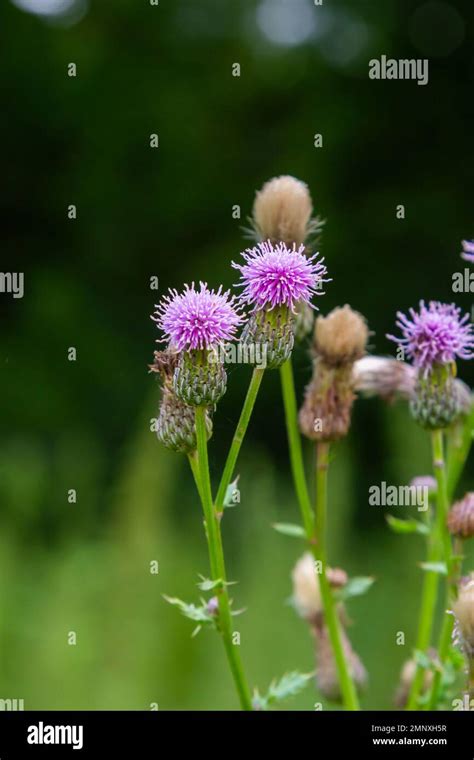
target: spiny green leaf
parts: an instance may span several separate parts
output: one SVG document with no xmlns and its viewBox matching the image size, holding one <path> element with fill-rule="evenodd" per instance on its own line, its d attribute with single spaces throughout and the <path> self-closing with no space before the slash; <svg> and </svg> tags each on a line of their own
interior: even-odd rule
<svg viewBox="0 0 474 760">
<path fill-rule="evenodd" d="M 282 676 L 280 680 L 271 683 L 268 694 L 271 701 L 281 701 L 298 693 L 304 688 L 313 677 L 314 673 L 308 673 L 304 674 L 297 671 L 293 671 Z"/>
<path fill-rule="evenodd" d="M 345 586 L 335 592 L 334 595 L 338 600 L 343 601 L 366 593 L 375 581 L 374 577 L 359 576 L 349 579 Z"/>
<path fill-rule="evenodd" d="M 422 535 L 427 535 L 429 532 L 429 526 L 425 523 L 418 521 L 413 518 L 409 519 L 400 519 L 388 514 L 386 519 L 390 527 L 395 533 L 402 534 L 416 533 Z"/>
<path fill-rule="evenodd" d="M 438 562 L 422 562 L 418 564 L 422 570 L 429 572 L 434 572 L 443 575 L 447 575 L 447 568 L 446 563 Z"/>
<path fill-rule="evenodd" d="M 297 524 L 287 523 L 274 523 L 272 527 L 279 533 L 285 535 L 298 538 L 305 538 L 305 532 L 302 526 Z"/>
<path fill-rule="evenodd" d="M 201 581 L 197 585 L 200 590 L 205 591 L 211 591 L 223 585 L 223 581 L 220 579 L 212 580 L 201 575 L 200 574 Z"/>
<path fill-rule="evenodd" d="M 280 702 L 290 697 L 294 696 L 304 689 L 309 682 L 313 678 L 314 673 L 303 674 L 297 671 L 293 671 L 284 675 L 278 680 L 272 681 L 266 695 L 260 695 L 257 689 L 254 693 L 253 704 L 255 709 L 265 710 L 274 703 Z"/>
<path fill-rule="evenodd" d="M 213 580 L 200 575 L 201 581 L 197 585 L 200 590 L 205 591 L 211 591 L 224 586 L 228 586 L 235 585 L 237 581 L 227 581 L 225 582 L 221 579 Z"/>
<path fill-rule="evenodd" d="M 184 616 L 194 621 L 201 623 L 214 623 L 215 621 L 213 616 L 208 612 L 206 604 L 204 602 L 200 608 L 193 604 L 189 604 L 177 598 L 173 598 L 163 595 L 164 599 L 171 604 L 178 607 Z"/>
</svg>

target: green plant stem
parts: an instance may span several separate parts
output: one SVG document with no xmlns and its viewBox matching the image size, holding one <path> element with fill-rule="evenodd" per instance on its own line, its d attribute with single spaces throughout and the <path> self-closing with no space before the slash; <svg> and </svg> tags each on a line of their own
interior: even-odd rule
<svg viewBox="0 0 474 760">
<path fill-rule="evenodd" d="M 443 621 L 442 623 L 437 652 L 438 654 L 439 668 L 435 673 L 430 695 L 427 706 L 430 710 L 436 709 L 442 678 L 444 664 L 449 654 L 449 650 L 451 645 L 454 622 L 454 616 L 448 612 L 457 593 L 457 588 L 461 567 L 459 561 L 454 562 L 453 555 L 452 543 L 446 520 L 449 509 L 448 488 L 448 482 L 443 453 L 443 440 L 441 432 L 437 437 L 433 433 L 433 448 L 434 458 L 438 460 L 440 465 L 437 472 L 437 489 L 441 497 L 438 503 L 439 509 L 443 511 L 444 518 L 442 528 L 442 532 L 444 560 L 447 568 L 447 573 Z"/>
<path fill-rule="evenodd" d="M 447 486 L 449 501 L 451 502 L 454 496 L 455 490 L 471 448 L 474 430 L 474 403 L 469 413 L 463 418 L 461 423 L 456 423 L 448 433 L 449 439 L 449 443 L 447 461 Z"/>
<path fill-rule="evenodd" d="M 219 626 L 228 660 L 229 665 L 240 701 L 243 710 L 252 710 L 251 694 L 245 677 L 238 647 L 234 645 L 231 607 L 226 585 L 227 581 L 220 524 L 220 520 L 215 511 L 212 498 L 207 449 L 207 433 L 205 419 L 206 407 L 197 407 L 195 415 L 197 442 L 197 468 L 192 464 L 193 473 L 198 476 L 199 483 L 198 490 L 200 494 L 204 514 L 212 580 L 220 581 L 217 591 L 219 606 Z"/>
<path fill-rule="evenodd" d="M 316 528 L 317 543 L 314 547 L 314 555 L 321 564 L 322 571 L 319 576 L 319 580 L 325 620 L 328 630 L 336 665 L 341 690 L 345 707 L 349 710 L 359 710 L 359 705 L 356 689 L 350 673 L 342 642 L 339 617 L 331 588 L 326 576 L 327 562 L 327 548 L 326 544 L 327 524 L 327 490 L 329 459 L 329 444 L 319 442 L 316 446 Z"/>
<path fill-rule="evenodd" d="M 429 699 L 427 705 L 427 710 L 435 710 L 437 706 L 442 677 L 442 669 L 445 661 L 449 653 L 452 637 L 454 622 L 454 616 L 445 610 L 441 629 L 438 647 L 438 653 L 439 667 L 435 672 Z"/>
<path fill-rule="evenodd" d="M 431 563 L 437 563 L 445 561 L 449 572 L 449 566 L 451 555 L 451 546 L 449 534 L 446 525 L 448 505 L 446 469 L 444 457 L 443 431 L 436 430 L 431 433 L 433 469 L 437 483 L 436 501 L 437 501 L 436 515 L 429 538 L 427 561 Z M 439 587 L 439 572 L 426 570 L 424 578 L 417 639 L 416 644 L 417 650 L 426 653 L 430 645 L 431 641 Z M 407 704 L 407 710 L 417 709 L 424 680 L 425 669 L 418 663 L 413 679 Z"/>
<path fill-rule="evenodd" d="M 297 406 L 292 364 L 290 357 L 280 368 L 280 375 L 288 441 L 291 466 L 295 490 L 301 510 L 301 514 L 307 539 L 310 544 L 316 543 L 314 516 L 306 481 L 301 439 L 298 426 Z"/>
<path fill-rule="evenodd" d="M 197 453 L 197 451 L 193 451 L 192 453 L 188 454 L 188 458 L 190 466 L 193 476 L 196 487 L 201 501 L 203 500 L 199 468 L 199 463 Z"/>
<path fill-rule="evenodd" d="M 317 502 L 316 519 L 311 505 L 305 473 L 301 441 L 298 425 L 296 399 L 291 358 L 280 367 L 281 383 L 293 479 L 307 541 L 315 560 L 321 563 L 322 571 L 318 576 L 325 618 L 335 659 L 343 699 L 346 709 L 359 710 L 357 694 L 348 668 L 342 643 L 339 619 L 331 588 L 326 576 L 326 525 L 327 503 L 327 483 L 329 447 L 325 444 L 318 444 L 316 468 L 317 491 L 316 496 Z"/>
<path fill-rule="evenodd" d="M 423 580 L 421 604 L 420 608 L 418 630 L 416 645 L 417 650 L 426 653 L 430 645 L 434 615 L 436 607 L 439 578 L 437 572 L 425 571 Z M 421 690 L 424 679 L 424 669 L 419 665 L 417 665 L 414 677 L 411 686 L 407 706 L 408 711 L 417 709 Z M 434 537 L 430 536 L 427 557 L 427 562 L 434 563 L 439 559 L 438 554 L 438 548 L 434 541 Z"/>
<path fill-rule="evenodd" d="M 262 379 L 263 379 L 264 369 L 254 368 L 253 372 L 245 400 L 226 461 L 223 473 L 220 482 L 215 502 L 216 511 L 219 515 L 222 512 L 227 491 L 231 481 L 236 463 L 255 403 Z"/>
</svg>

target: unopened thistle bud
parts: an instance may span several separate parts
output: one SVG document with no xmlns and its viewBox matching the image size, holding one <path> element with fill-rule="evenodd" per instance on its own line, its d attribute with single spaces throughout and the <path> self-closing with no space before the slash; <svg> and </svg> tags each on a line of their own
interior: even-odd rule
<svg viewBox="0 0 474 760">
<path fill-rule="evenodd" d="M 399 685 L 396 692 L 394 701 L 397 708 L 401 710 L 406 707 L 412 685 L 417 669 L 417 662 L 413 659 L 409 659 L 404 664 L 401 671 Z M 431 688 L 433 680 L 433 671 L 427 669 L 424 673 L 421 694 L 426 695 Z M 429 654 L 434 658 L 436 654 L 435 650 L 430 650 Z"/>
<path fill-rule="evenodd" d="M 414 397 L 417 380 L 417 370 L 410 364 L 396 359 L 378 356 L 366 356 L 355 362 L 353 369 L 353 383 L 355 391 L 367 397 L 377 396 L 386 401 L 391 402 L 398 398 L 410 400 Z M 454 382 L 455 389 L 461 414 L 468 414 L 471 410 L 474 401 L 469 387 L 457 377 Z"/>
<path fill-rule="evenodd" d="M 319 581 L 316 571 L 315 561 L 312 555 L 307 551 L 297 562 L 292 572 L 294 606 L 301 617 L 316 627 L 323 624 L 323 609 Z M 347 575 L 344 570 L 337 568 L 328 568 L 326 573 L 330 586 L 335 589 L 343 587 L 347 582 Z"/>
<path fill-rule="evenodd" d="M 437 490 L 437 484 L 436 480 L 433 476 L 429 475 L 422 475 L 413 477 L 409 484 L 411 488 L 422 489 L 426 488 L 429 494 L 435 494 Z"/>
<path fill-rule="evenodd" d="M 468 539 L 474 537 L 474 492 L 469 492 L 460 500 L 454 503 L 448 515 L 447 522 L 449 532 L 454 536 L 463 539 Z"/>
<path fill-rule="evenodd" d="M 461 645 L 468 659 L 471 660 L 474 658 L 474 576 L 472 575 L 460 583 L 458 596 L 452 605 L 452 610 L 455 616 L 456 622 L 456 627 L 455 631 L 457 639 Z"/>
<path fill-rule="evenodd" d="M 315 629 L 316 653 L 316 683 L 321 693 L 329 700 L 335 702 L 342 702 L 342 695 L 340 682 L 327 627 Z M 359 657 L 353 649 L 345 629 L 341 627 L 341 641 L 350 676 L 359 692 L 363 690 L 367 683 L 367 672 Z"/>
<path fill-rule="evenodd" d="M 193 407 L 189 406 L 176 396 L 173 390 L 173 378 L 177 365 L 178 356 L 169 350 L 161 352 L 155 352 L 155 361 L 149 368 L 160 375 L 162 387 L 162 393 L 156 433 L 159 441 L 166 447 L 174 451 L 182 453 L 190 453 L 196 449 L 195 415 Z M 206 425 L 209 439 L 212 434 L 212 423 L 210 417 L 206 413 Z"/>
<path fill-rule="evenodd" d="M 344 307 L 335 309 L 326 317 L 320 316 L 316 321 L 314 332 L 314 346 L 316 354 L 322 358 L 326 364 L 337 367 L 343 365 L 352 364 L 365 354 L 369 333 L 366 321 L 362 315 L 345 305 Z"/>
<path fill-rule="evenodd" d="M 305 242 L 310 234 L 316 231 L 321 225 L 320 221 L 311 219 L 313 209 L 311 197 L 307 185 L 291 176 L 280 176 L 272 179 L 265 183 L 261 190 L 257 192 L 253 209 L 253 226 L 258 241 L 269 240 L 273 243 L 283 242 L 290 247 L 294 245 L 299 246 Z"/>
<path fill-rule="evenodd" d="M 317 254 L 308 258 L 304 254 L 304 247 L 290 249 L 282 242 L 274 247 L 270 240 L 252 249 L 243 252 L 244 264 L 231 264 L 242 273 L 240 285 L 243 289 L 240 299 L 242 303 L 252 306 L 253 310 L 242 334 L 242 341 L 248 345 L 259 345 L 268 369 L 275 369 L 282 365 L 290 356 L 294 345 L 295 311 L 296 304 L 310 304 L 311 298 L 317 293 L 321 294 L 320 285 L 324 282 L 327 271 L 323 261 L 316 262 Z"/>
<path fill-rule="evenodd" d="M 350 426 L 352 406 L 355 399 L 353 377 L 353 364 L 364 355 L 369 333 L 365 319 L 347 305 L 342 308 L 335 309 L 326 318 L 318 317 L 315 324 L 314 335 L 314 360 L 313 377 L 305 392 L 304 402 L 299 415 L 300 429 L 305 436 L 314 441 L 334 441 L 346 436 Z"/>
<path fill-rule="evenodd" d="M 169 342 L 169 348 L 179 354 L 173 378 L 173 390 L 180 399 L 192 406 L 212 406 L 225 394 L 227 378 L 220 352 L 215 350 L 220 344 L 231 339 L 242 321 L 234 303 L 235 299 L 229 295 L 229 291 L 222 293 L 222 286 L 217 291 L 209 290 L 206 284 L 201 282 L 200 289 L 196 290 L 193 283 L 190 287 L 186 285 L 183 293 L 179 294 L 175 290 L 170 290 L 170 295 L 163 298 L 157 309 L 153 318 L 161 329 Z"/>
<path fill-rule="evenodd" d="M 386 401 L 390 402 L 399 397 L 403 399 L 410 399 L 414 391 L 416 372 L 411 365 L 395 359 L 378 356 L 366 356 L 355 362 L 353 369 L 353 385 L 356 392 L 368 397 L 379 397 Z"/>
<path fill-rule="evenodd" d="M 422 426 L 431 429 L 443 429 L 452 423 L 462 412 L 459 394 L 455 380 L 456 358 L 467 359 L 473 358 L 474 338 L 473 329 L 468 313 L 461 317 L 461 310 L 453 304 L 449 305 L 431 301 L 427 307 L 424 302 L 420 300 L 419 313 L 410 308 L 410 318 L 398 311 L 397 325 L 402 333 L 402 337 L 386 336 L 398 344 L 407 358 L 412 359 L 417 372 L 414 395 L 411 404 L 412 415 Z"/>
</svg>

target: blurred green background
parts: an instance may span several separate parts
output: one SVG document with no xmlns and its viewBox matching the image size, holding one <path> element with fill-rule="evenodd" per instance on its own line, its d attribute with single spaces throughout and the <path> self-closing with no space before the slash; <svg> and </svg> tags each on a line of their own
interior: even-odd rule
<svg viewBox="0 0 474 760">
<path fill-rule="evenodd" d="M 148 427 L 158 408 L 158 386 L 147 370 L 158 334 L 149 316 L 160 294 L 150 290 L 150 277 L 159 276 L 160 292 L 196 279 L 229 286 L 236 280 L 229 263 L 246 246 L 241 235 L 257 189 L 271 176 L 290 173 L 309 183 L 317 212 L 327 220 L 321 245 L 333 281 L 319 304 L 323 312 L 346 302 L 365 314 L 372 330 L 371 351 L 388 354 L 395 313 L 429 297 L 452 301 L 451 274 L 462 269 L 460 240 L 474 236 L 472 137 L 473 115 L 472 2 L 326 0 L 319 8 L 310 0 L 159 0 L 158 7 L 141 0 L 4 0 L 0 6 L 3 181 L 0 188 L 3 271 L 25 272 L 25 298 L 1 294 L 0 575 L 0 698 L 24 698 L 26 709 L 147 709 L 155 701 L 161 709 L 231 709 L 237 705 L 220 642 L 211 631 L 190 639 L 192 624 L 161 598 L 163 593 L 196 602 L 198 573 L 208 573 L 200 510 L 186 460 L 161 448 Z M 409 656 L 416 625 L 423 549 L 420 538 L 395 536 L 387 530 L 383 509 L 368 507 L 368 487 L 383 480 L 398 485 L 429 471 L 429 448 L 402 405 L 388 408 L 376 400 L 357 403 L 350 438 L 334 450 L 330 503 L 331 561 L 351 573 L 377 576 L 371 592 L 350 604 L 351 637 L 371 676 L 363 707 L 389 710 L 401 663 Z M 249 680 L 264 690 L 272 678 L 294 668 L 307 671 L 314 667 L 311 635 L 289 605 L 291 568 L 302 550 L 297 541 L 274 533 L 271 522 L 299 520 L 292 491 L 277 372 L 267 374 L 239 465 L 241 504 L 225 516 L 223 529 L 235 605 L 247 609 L 236 621 Z M 249 379 L 249 367 L 236 366 L 229 373 L 229 391 L 218 407 L 210 455 L 213 477 L 217 479 Z M 397 58 L 430 58 L 430 83 L 369 81 L 368 61 L 383 54 Z M 294 356 L 299 397 L 310 374 L 307 346 Z M 287 707 L 312 710 L 320 695 L 309 687 Z M 469 311 L 472 296 L 465 294 L 455 300 Z M 472 370 L 464 364 L 459 373 L 472 385 Z M 68 204 L 77 205 L 77 220 L 67 220 Z M 323 134 L 323 149 L 313 147 L 314 133 Z M 77 348 L 77 362 L 66 360 L 69 346 Z M 406 219 L 396 219 L 396 205 L 405 205 Z M 405 631 L 406 646 L 395 645 L 398 631 Z M 150 148 L 151 133 L 159 134 L 159 149 Z M 159 561 L 159 575 L 148 572 L 151 560 Z M 231 76 L 234 62 L 241 63 L 241 78 Z M 67 502 L 70 488 L 77 489 L 77 504 Z M 69 631 L 77 632 L 77 646 L 68 646 Z M 78 67 L 75 79 L 66 74 L 71 61 Z M 234 204 L 241 205 L 241 220 L 231 217 Z M 474 483 L 468 472 L 459 493 Z"/>
</svg>

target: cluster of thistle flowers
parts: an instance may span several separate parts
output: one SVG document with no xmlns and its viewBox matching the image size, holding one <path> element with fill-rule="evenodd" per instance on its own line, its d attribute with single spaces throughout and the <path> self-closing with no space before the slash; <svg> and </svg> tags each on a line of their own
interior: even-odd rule
<svg viewBox="0 0 474 760">
<path fill-rule="evenodd" d="M 396 378 L 395 386 L 400 382 L 403 387 L 402 394 L 409 399 L 412 416 L 425 429 L 445 433 L 461 419 L 467 417 L 468 433 L 471 437 L 469 416 L 474 408 L 470 389 L 456 377 L 456 359 L 471 360 L 474 355 L 474 342 L 473 327 L 468 314 L 463 314 L 456 305 L 432 301 L 427 305 L 421 300 L 418 311 L 410 308 L 409 317 L 399 311 L 396 322 L 402 337 L 387 336 L 398 344 L 403 358 L 412 360 L 412 366 L 399 363 L 402 370 Z M 444 557 L 449 578 L 455 588 L 454 593 L 448 589 L 448 602 L 452 609 L 444 611 L 455 616 L 455 641 L 461 646 L 466 658 L 469 681 L 468 691 L 472 697 L 474 690 L 474 576 L 459 577 L 460 567 L 449 554 Z M 454 503 L 446 517 L 445 529 L 450 534 L 459 559 L 462 564 L 462 541 L 474 537 L 474 494 L 468 492 L 464 498 Z M 401 683 L 397 696 L 398 706 L 404 705 L 412 688 L 417 668 L 415 660 L 409 660 L 402 669 Z M 422 675 L 421 695 L 431 693 L 434 670 L 427 669 Z M 463 241 L 462 258 L 474 262 L 474 244 Z M 425 654 L 442 669 L 445 663 L 439 661 L 440 652 L 429 648 Z M 432 491 L 436 492 L 437 484 L 433 479 L 425 478 Z M 435 467 L 444 467 L 444 461 L 434 462 Z M 442 509 L 442 503 L 438 500 L 437 510 Z"/>
<path fill-rule="evenodd" d="M 420 301 L 418 312 L 411 308 L 409 316 L 399 313 L 397 322 L 402 337 L 387 336 L 398 344 L 400 356 L 396 359 L 365 354 L 370 331 L 363 316 L 346 305 L 314 320 L 313 296 L 322 294 L 322 285 L 328 281 L 324 260 L 311 253 L 310 241 L 320 230 L 321 222 L 312 218 L 312 202 L 306 185 L 291 177 L 280 177 L 267 182 L 256 197 L 251 228 L 259 243 L 242 254 L 243 263 L 232 263 L 241 275 L 242 292 L 238 297 L 227 291 L 209 289 L 206 284 L 186 286 L 182 292 L 171 291 L 157 306 L 154 318 L 169 346 L 156 354 L 152 369 L 162 376 L 162 396 L 157 437 L 169 448 L 190 454 L 196 449 L 194 407 L 206 407 L 208 436 L 212 431 L 211 413 L 226 390 L 226 374 L 223 362 L 216 361 L 215 347 L 236 338 L 241 327 L 240 342 L 263 346 L 269 370 L 279 367 L 290 358 L 295 342 L 312 333 L 312 378 L 306 389 L 299 417 L 300 432 L 315 443 L 331 443 L 346 436 L 350 427 L 352 407 L 357 395 L 376 395 L 389 401 L 399 397 L 408 400 L 413 417 L 428 430 L 444 430 L 472 410 L 472 391 L 455 376 L 456 358 L 469 359 L 473 357 L 474 337 L 469 318 L 454 305 Z M 316 642 L 317 680 L 321 691 L 334 701 L 342 696 L 322 604 L 318 580 L 312 555 L 306 554 L 298 562 L 293 573 L 295 606 L 312 630 Z M 474 579 L 463 580 L 453 611 L 458 619 L 457 636 L 471 662 L 474 650 Z M 359 688 L 366 682 L 366 673 L 347 636 L 347 617 L 342 604 L 337 605 L 337 616 L 342 630 L 342 646 L 352 679 Z M 464 538 L 474 534 L 474 499 L 470 496 L 453 506 L 449 527 L 454 532 L 454 523 Z M 404 702 L 416 665 L 412 660 L 405 665 L 398 700 Z M 326 569 L 326 576 L 333 590 L 345 585 L 347 577 L 344 571 Z M 463 243 L 463 258 L 474 261 L 474 243 Z M 424 689 L 429 689 L 431 674 L 425 673 Z"/>
<path fill-rule="evenodd" d="M 328 281 L 326 267 L 317 254 L 305 255 L 305 245 L 294 242 L 291 246 L 283 240 L 276 242 L 270 237 L 242 253 L 243 263 L 231 263 L 240 273 L 240 294 L 235 296 L 221 286 L 215 291 L 202 281 L 198 287 L 185 285 L 183 291 L 170 290 L 157 306 L 153 316 L 168 345 L 164 351 L 155 352 L 155 362 L 150 368 L 161 375 L 163 392 L 158 424 L 158 437 L 165 446 L 188 454 L 196 448 L 193 407 L 202 406 L 208 408 L 208 430 L 212 429 L 210 415 L 226 391 L 227 379 L 222 349 L 227 342 L 238 340 L 245 346 L 259 346 L 256 356 L 264 356 L 266 369 L 275 369 L 281 366 L 291 354 L 300 322 L 299 315 L 304 307 L 315 308 L 311 303 L 313 296 L 322 294 L 322 284 Z M 256 204 L 258 218 L 259 198 Z M 239 327 L 242 335 L 236 337 Z"/>
</svg>

